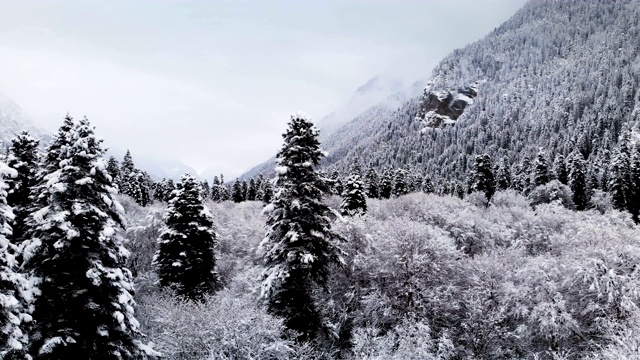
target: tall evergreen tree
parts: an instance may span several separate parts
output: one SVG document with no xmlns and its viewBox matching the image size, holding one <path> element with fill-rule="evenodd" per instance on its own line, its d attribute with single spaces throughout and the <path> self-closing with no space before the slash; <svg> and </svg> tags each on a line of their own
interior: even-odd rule
<svg viewBox="0 0 640 360">
<path fill-rule="evenodd" d="M 138 179 L 134 173 L 136 169 L 131 154 L 128 149 L 123 159 L 120 170 L 120 176 L 121 176 L 119 189 L 121 194 L 130 196 L 135 199 L 140 197 L 140 191 L 139 184 L 137 184 Z"/>
<path fill-rule="evenodd" d="M 587 183 L 584 159 L 582 155 L 579 151 L 575 151 L 570 155 L 569 162 L 569 186 L 573 194 L 573 201 L 576 207 L 576 210 L 584 210 L 587 206 L 588 202 L 587 189 Z"/>
<path fill-rule="evenodd" d="M 248 182 L 245 180 L 243 180 L 241 184 L 242 185 L 241 187 L 242 201 L 247 201 L 248 199 Z"/>
<path fill-rule="evenodd" d="M 267 180 L 262 182 L 262 201 L 267 204 L 271 202 L 273 197 L 273 186 L 271 180 Z"/>
<path fill-rule="evenodd" d="M 268 215 L 267 224 L 268 230 L 265 238 L 259 246 L 266 267 L 263 273 L 262 296 L 267 299 L 269 311 L 273 314 L 283 317 L 285 326 L 298 334 L 297 340 L 302 341 L 315 339 L 322 327 L 323 321 L 314 296 L 314 290 L 321 290 L 328 280 L 330 265 L 342 262 L 340 249 L 336 240 L 340 238 L 330 230 L 331 210 L 323 203 L 322 197 L 329 188 L 314 169 L 324 156 L 318 141 L 318 131 L 307 118 L 299 114 L 291 117 L 287 131 L 283 136 L 285 142 L 277 155 L 278 166 L 275 184 L 276 190 L 272 202 L 265 209 Z"/>
<path fill-rule="evenodd" d="M 215 249 L 217 242 L 212 219 L 208 209 L 203 205 L 200 185 L 190 174 L 182 175 L 181 181 L 170 202 L 164 217 L 165 224 L 158 240 L 159 247 L 153 261 L 159 276 L 160 286 L 172 288 L 179 295 L 194 300 L 203 300 L 205 295 L 213 293 L 219 286 L 220 282 L 216 267 Z"/>
<path fill-rule="evenodd" d="M 425 177 L 423 181 L 422 188 L 422 192 L 429 194 L 435 192 L 435 189 L 431 180 L 431 178 L 427 177 Z"/>
<path fill-rule="evenodd" d="M 546 184 L 550 181 L 549 169 L 549 165 L 544 150 L 540 149 L 540 150 L 537 154 L 534 164 L 533 173 L 532 175 L 533 185 L 534 188 L 538 186 Z"/>
<path fill-rule="evenodd" d="M 36 184 L 38 168 L 38 148 L 39 141 L 35 140 L 27 131 L 22 131 L 16 138 L 12 139 L 7 160 L 8 166 L 16 170 L 18 176 L 14 177 L 7 177 L 5 181 L 8 188 L 6 200 L 9 206 L 13 208 L 14 218 L 11 222 L 13 232 L 11 238 L 13 242 L 17 244 L 22 241 L 25 229 L 25 221 L 28 215 L 31 205 L 30 194 Z"/>
<path fill-rule="evenodd" d="M 12 211 L 6 200 L 6 186 L 0 176 L 0 359 L 24 359 L 26 347 L 28 343 L 27 333 L 23 327 L 31 320 L 27 310 L 32 299 L 30 295 L 33 294 L 30 284 L 25 275 L 18 271 L 17 257 L 19 250 L 17 245 L 8 240 L 12 235 L 9 221 L 13 216 Z M 11 178 L 18 176 L 17 171 L 0 162 L 0 172 Z"/>
<path fill-rule="evenodd" d="M 397 197 L 398 196 L 406 195 L 409 191 L 408 186 L 407 188 L 406 174 L 405 170 L 401 169 L 397 169 L 394 173 L 393 182 L 393 195 Z"/>
<path fill-rule="evenodd" d="M 108 161 L 107 166 L 107 171 L 112 178 L 113 183 L 119 187 L 120 185 L 121 178 L 120 173 L 120 166 L 119 162 L 114 158 L 116 157 L 111 156 Z"/>
<path fill-rule="evenodd" d="M 332 187 L 330 188 L 330 192 L 335 195 L 341 195 L 344 189 L 343 190 L 343 185 L 342 180 L 340 174 L 338 170 L 334 170 L 331 175 L 330 181 L 331 180 Z"/>
<path fill-rule="evenodd" d="M 380 194 L 379 193 L 379 179 L 377 171 L 372 167 L 370 167 L 367 172 L 365 179 L 365 189 L 367 197 L 372 198 L 379 198 Z"/>
<path fill-rule="evenodd" d="M 236 179 L 233 185 L 232 195 L 232 199 L 235 203 L 239 203 L 243 201 L 244 201 L 244 196 L 242 186 L 239 180 L 240 179 Z"/>
<path fill-rule="evenodd" d="M 386 169 L 383 173 L 382 178 L 380 182 L 380 197 L 385 199 L 389 199 L 391 196 L 393 192 L 393 174 L 392 170 L 388 169 Z"/>
<path fill-rule="evenodd" d="M 507 156 L 505 155 L 498 166 L 496 172 L 496 186 L 498 190 L 508 190 L 511 186 L 511 177 L 510 166 L 509 161 Z"/>
<path fill-rule="evenodd" d="M 347 216 L 353 216 L 359 214 L 365 214 L 367 210 L 366 197 L 364 191 L 364 187 L 360 176 L 357 171 L 353 171 L 346 180 L 342 196 L 343 198 L 340 209 L 342 215 Z"/>
<path fill-rule="evenodd" d="M 59 147 L 58 169 L 46 175 L 35 189 L 43 206 L 28 217 L 29 239 L 24 245 L 24 267 L 32 277 L 41 279 L 39 289 L 41 293 L 34 301 L 34 324 L 31 335 L 30 352 L 34 359 L 143 359 L 148 356 L 138 338 L 138 323 L 134 317 L 133 282 L 131 272 L 124 266 L 128 252 L 123 246 L 123 240 L 115 228 L 123 223 L 122 208 L 114 197 L 116 191 L 106 169 L 107 162 L 102 158 L 104 151 L 86 117 L 70 131 L 66 143 Z"/>
<path fill-rule="evenodd" d="M 489 155 L 485 153 L 481 155 L 476 156 L 470 176 L 471 184 L 471 191 L 476 192 L 483 192 L 488 200 L 490 201 L 496 190 L 496 183 L 493 171 L 493 167 Z"/>
<path fill-rule="evenodd" d="M 631 155 L 627 139 L 622 138 L 619 142 L 618 146 L 611 161 L 609 172 L 610 176 L 609 181 L 608 188 L 611 193 L 614 206 L 620 210 L 626 210 L 628 207 L 628 199 L 631 189 Z"/>
<path fill-rule="evenodd" d="M 256 183 L 254 179 L 252 179 L 254 178 L 250 179 L 247 191 L 247 201 L 255 201 L 256 199 L 257 194 Z"/>
<path fill-rule="evenodd" d="M 566 165 L 565 157 L 560 153 L 555 159 L 553 166 L 553 174 L 555 179 L 566 185 L 568 184 L 568 173 Z"/>
</svg>

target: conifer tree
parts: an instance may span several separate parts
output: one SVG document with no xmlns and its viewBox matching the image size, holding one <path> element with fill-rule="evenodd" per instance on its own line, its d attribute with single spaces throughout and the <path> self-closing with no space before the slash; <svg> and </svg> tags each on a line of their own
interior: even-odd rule
<svg viewBox="0 0 640 360">
<path fill-rule="evenodd" d="M 353 216 L 359 214 L 365 214 L 367 210 L 366 197 L 364 191 L 364 187 L 360 177 L 357 171 L 352 170 L 351 175 L 346 180 L 342 196 L 343 198 L 340 209 L 342 216 Z"/>
<path fill-rule="evenodd" d="M 255 180 L 253 179 L 254 178 L 250 179 L 247 191 L 247 201 L 254 201 L 256 200 L 257 192 Z"/>
<path fill-rule="evenodd" d="M 221 184 L 217 176 L 214 176 L 214 177 L 211 188 L 211 192 L 210 196 L 211 200 L 215 202 L 220 202 L 221 200 L 220 187 Z"/>
<path fill-rule="evenodd" d="M 435 191 L 435 189 L 431 180 L 431 178 L 427 177 L 425 177 L 423 181 L 422 188 L 422 192 L 427 194 L 434 193 Z"/>
<path fill-rule="evenodd" d="M 497 168 L 496 173 L 496 186 L 498 190 L 508 190 L 511 186 L 511 175 L 509 161 L 507 156 L 504 156 L 501 161 Z"/>
<path fill-rule="evenodd" d="M 272 201 L 273 195 L 273 186 L 271 182 L 272 181 L 266 180 L 268 181 L 263 181 L 262 190 L 262 201 L 267 204 L 268 204 Z"/>
<path fill-rule="evenodd" d="M 389 199 L 391 196 L 393 192 L 393 174 L 392 170 L 388 169 L 383 172 L 382 178 L 380 182 L 380 197 L 385 199 Z"/>
<path fill-rule="evenodd" d="M 139 197 L 139 189 L 136 185 L 131 183 L 137 181 L 136 177 L 131 175 L 135 172 L 135 166 L 131 154 L 129 150 L 127 150 L 122 162 L 120 170 L 120 183 L 119 189 L 121 194 L 129 196 L 133 198 Z"/>
<path fill-rule="evenodd" d="M 244 199 L 244 198 L 242 186 L 238 178 L 236 180 L 233 185 L 232 195 L 232 199 L 235 203 L 239 203 L 245 200 Z"/>
<path fill-rule="evenodd" d="M 330 190 L 332 194 L 337 195 L 341 195 L 343 191 L 343 186 L 341 178 L 339 173 L 338 170 L 334 170 L 332 173 L 330 180 L 331 180 L 332 185 Z"/>
<path fill-rule="evenodd" d="M 31 295 L 34 294 L 31 284 L 23 273 L 19 272 L 16 258 L 19 252 L 18 246 L 8 240 L 13 234 L 8 221 L 13 217 L 12 211 L 6 200 L 6 185 L 0 176 L 0 359 L 25 359 L 25 347 L 29 344 L 25 325 L 32 319 L 28 312 L 29 305 L 32 300 Z M 0 171 L 9 178 L 18 177 L 17 171 L 0 162 Z"/>
<path fill-rule="evenodd" d="M 25 229 L 25 221 L 31 207 L 30 194 L 37 181 L 38 163 L 38 148 L 39 141 L 35 140 L 27 131 L 22 131 L 16 138 L 12 139 L 7 161 L 9 166 L 17 171 L 17 177 L 7 177 L 5 181 L 8 188 L 6 199 L 7 204 L 13 208 L 14 218 L 11 222 L 12 231 L 13 231 L 11 238 L 13 243 L 17 244 L 22 241 Z"/>
<path fill-rule="evenodd" d="M 248 182 L 245 180 L 243 180 L 241 184 L 242 185 L 241 190 L 242 197 L 242 201 L 247 201 L 248 191 Z"/>
<path fill-rule="evenodd" d="M 170 202 L 164 217 L 165 224 L 158 240 L 159 247 L 153 261 L 157 271 L 160 285 L 175 290 L 178 295 L 194 300 L 203 300 L 206 295 L 214 292 L 219 287 L 220 282 L 216 267 L 215 249 L 217 242 L 212 219 L 208 209 L 203 205 L 200 185 L 190 174 L 182 175 L 181 181 Z"/>
<path fill-rule="evenodd" d="M 481 155 L 476 156 L 470 176 L 471 184 L 470 188 L 472 192 L 483 192 L 485 195 L 488 201 L 490 201 L 496 190 L 496 184 L 494 175 L 492 169 L 493 167 L 489 155 L 485 153 Z"/>
<path fill-rule="evenodd" d="M 569 162 L 569 186 L 573 194 L 573 201 L 577 210 L 584 210 L 588 204 L 587 187 L 587 182 L 585 170 L 584 159 L 582 155 L 579 151 L 575 151 L 570 155 Z"/>
<path fill-rule="evenodd" d="M 627 139 L 623 138 L 619 141 L 618 146 L 611 161 L 609 172 L 610 176 L 609 181 L 608 188 L 611 193 L 614 207 L 620 210 L 626 210 L 628 207 L 628 199 L 631 189 L 631 166 L 630 168 L 631 156 Z"/>
<path fill-rule="evenodd" d="M 397 197 L 407 194 L 408 190 L 406 180 L 406 172 L 402 169 L 396 169 L 393 179 L 393 195 Z"/>
<path fill-rule="evenodd" d="M 64 137 L 53 140 L 60 155 L 56 162 L 59 166 L 56 170 L 45 175 L 35 189 L 43 206 L 27 218 L 29 240 L 24 243 L 24 268 L 34 278 L 41 279 L 39 289 L 41 293 L 34 301 L 33 324 L 29 352 L 36 359 L 145 359 L 149 350 L 136 339 L 139 335 L 138 324 L 134 316 L 133 285 L 132 275 L 125 265 L 128 252 L 123 246 L 123 240 L 115 228 L 123 223 L 122 208 L 114 197 L 116 191 L 106 169 L 107 163 L 102 157 L 104 151 L 100 142 L 96 137 L 86 117 Z"/>
<path fill-rule="evenodd" d="M 121 178 L 120 173 L 120 165 L 116 159 L 114 158 L 116 157 L 111 156 L 108 161 L 107 167 L 107 171 L 112 178 L 113 183 L 119 187 L 120 185 Z"/>
<path fill-rule="evenodd" d="M 540 149 L 536 157 L 534 164 L 534 170 L 532 178 L 533 182 L 533 186 L 534 188 L 538 186 L 546 184 L 550 181 L 549 170 L 549 165 L 544 150 Z"/>
<path fill-rule="evenodd" d="M 314 292 L 321 290 L 328 280 L 330 265 L 342 262 L 340 249 L 336 240 L 340 238 L 330 230 L 331 210 L 323 203 L 322 197 L 329 188 L 314 169 L 324 156 L 318 141 L 318 131 L 305 116 L 298 114 L 291 117 L 287 131 L 283 136 L 284 144 L 278 153 L 274 196 L 271 203 L 264 209 L 268 215 L 267 224 L 268 230 L 265 238 L 259 246 L 265 266 L 263 274 L 262 297 L 267 299 L 269 311 L 273 314 L 284 318 L 284 325 L 298 334 L 297 341 L 305 341 L 315 339 L 322 328 L 323 320 L 317 307 Z"/>
<path fill-rule="evenodd" d="M 560 153 L 555 159 L 553 167 L 553 174 L 555 179 L 566 185 L 568 184 L 568 173 L 564 156 Z"/>
<path fill-rule="evenodd" d="M 365 179 L 365 188 L 367 197 L 372 198 L 380 198 L 379 189 L 379 179 L 377 171 L 372 167 L 370 167 L 367 172 Z"/>
<path fill-rule="evenodd" d="M 209 184 L 207 180 L 206 179 L 201 182 L 201 195 L 203 199 L 207 199 L 210 198 L 211 194 L 211 189 Z"/>
</svg>

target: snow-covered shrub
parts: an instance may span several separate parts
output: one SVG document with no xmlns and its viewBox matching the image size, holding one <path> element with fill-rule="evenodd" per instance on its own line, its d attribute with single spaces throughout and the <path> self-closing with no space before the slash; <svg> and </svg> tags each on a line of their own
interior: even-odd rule
<svg viewBox="0 0 640 360">
<path fill-rule="evenodd" d="M 563 184 L 557 180 L 553 180 L 545 184 L 538 186 L 528 195 L 531 205 L 535 207 L 537 205 L 542 204 L 557 203 L 569 209 L 575 208 L 572 198 L 573 198 L 573 194 L 568 186 Z"/>
<path fill-rule="evenodd" d="M 600 190 L 596 189 L 591 197 L 590 202 L 592 208 L 598 211 L 602 214 L 613 209 L 613 203 L 612 198 L 610 193 Z"/>
</svg>

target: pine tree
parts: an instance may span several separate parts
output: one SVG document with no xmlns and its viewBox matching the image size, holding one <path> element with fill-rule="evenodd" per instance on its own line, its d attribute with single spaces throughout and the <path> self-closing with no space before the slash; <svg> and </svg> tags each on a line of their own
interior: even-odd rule
<svg viewBox="0 0 640 360">
<path fill-rule="evenodd" d="M 203 206 L 200 185 L 189 173 L 182 176 L 181 181 L 170 202 L 164 217 L 165 224 L 158 240 L 159 247 L 153 261 L 159 276 L 160 285 L 175 290 L 178 295 L 194 300 L 203 300 L 207 294 L 213 293 L 219 286 L 220 282 L 216 267 L 215 248 L 217 244 L 212 218 L 208 210 Z"/>
<path fill-rule="evenodd" d="M 321 290 L 328 280 L 330 265 L 342 262 L 340 249 L 336 240 L 340 238 L 330 230 L 331 210 L 323 203 L 322 197 L 329 188 L 314 169 L 324 156 L 318 141 L 318 130 L 302 115 L 293 115 L 289 124 L 289 128 L 283 136 L 285 142 L 277 155 L 278 166 L 275 183 L 276 189 L 272 202 L 264 209 L 268 215 L 266 236 L 259 246 L 266 267 L 263 273 L 262 296 L 268 300 L 268 310 L 273 314 L 284 318 L 284 325 L 298 334 L 297 340 L 304 341 L 315 339 L 322 327 L 323 320 L 317 306 L 314 291 Z"/>
<path fill-rule="evenodd" d="M 238 178 L 236 180 L 233 185 L 232 195 L 232 199 L 235 203 L 239 203 L 243 201 L 244 201 L 244 196 L 242 186 Z"/>
<path fill-rule="evenodd" d="M 485 195 L 488 201 L 490 201 L 496 190 L 496 184 L 494 175 L 492 170 L 493 166 L 489 155 L 485 153 L 481 155 L 476 156 L 470 176 L 471 184 L 470 188 L 472 192 L 483 192 Z"/>
<path fill-rule="evenodd" d="M 393 182 L 393 195 L 397 197 L 407 194 L 408 190 L 406 180 L 406 172 L 402 169 L 397 169 L 394 173 Z"/>
<path fill-rule="evenodd" d="M 211 189 L 209 184 L 207 180 L 205 178 L 205 180 L 201 182 L 201 194 L 203 199 L 206 199 L 210 198 L 211 194 Z"/>
<path fill-rule="evenodd" d="M 507 156 L 503 156 L 502 160 L 497 168 L 496 173 L 496 186 L 498 190 L 508 190 L 511 186 L 511 177 L 510 166 L 509 161 Z"/>
<path fill-rule="evenodd" d="M 568 177 L 570 190 L 573 192 L 573 201 L 577 210 L 581 211 L 585 209 L 588 203 L 587 188 L 587 182 L 584 162 L 584 158 L 580 152 L 576 151 L 570 155 L 569 162 L 569 173 Z"/>
<path fill-rule="evenodd" d="M 331 180 L 332 185 L 330 190 L 332 194 L 337 195 L 341 195 L 343 191 L 343 186 L 341 178 L 339 173 L 338 170 L 334 170 L 332 173 L 330 180 Z"/>
<path fill-rule="evenodd" d="M 32 300 L 31 296 L 33 292 L 30 283 L 25 275 L 18 271 L 17 257 L 19 250 L 18 246 L 9 241 L 12 235 L 12 231 L 8 221 L 14 216 L 6 200 L 6 186 L 0 176 L 0 359 L 25 359 L 25 347 L 29 344 L 25 327 L 26 323 L 30 322 L 31 317 L 28 313 L 29 304 Z M 0 171 L 9 178 L 18 177 L 17 171 L 0 162 Z"/>
<path fill-rule="evenodd" d="M 631 190 L 631 155 L 627 139 L 623 138 L 619 141 L 618 146 L 611 161 L 609 171 L 610 176 L 609 181 L 608 188 L 611 193 L 614 207 L 620 210 L 626 210 L 628 207 L 628 197 Z"/>
<path fill-rule="evenodd" d="M 380 197 L 385 199 L 389 199 L 391 196 L 393 192 L 393 174 L 392 170 L 388 169 L 383 172 L 383 175 L 380 184 Z"/>
<path fill-rule="evenodd" d="M 344 190 L 342 195 L 343 199 L 341 204 L 340 211 L 343 216 L 353 216 L 359 214 L 365 214 L 367 210 L 366 197 L 363 189 L 364 187 L 359 174 L 354 170 L 352 173 L 347 179 L 344 186 Z"/>
<path fill-rule="evenodd" d="M 132 275 L 125 265 L 128 252 L 123 246 L 123 240 L 115 228 L 123 223 L 122 208 L 114 197 L 116 191 L 106 169 L 107 163 L 102 157 L 104 151 L 86 117 L 70 131 L 65 145 L 59 148 L 59 168 L 44 177 L 35 189 L 44 206 L 31 214 L 28 219 L 29 239 L 25 244 L 24 267 L 32 277 L 41 279 L 39 287 L 41 294 L 35 299 L 33 316 L 34 322 L 29 350 L 34 359 L 143 359 L 148 356 L 138 339 L 138 323 L 134 317 L 133 284 Z"/>
<path fill-rule="evenodd" d="M 379 189 L 379 179 L 377 171 L 372 167 L 370 167 L 367 172 L 365 179 L 365 188 L 367 197 L 372 198 L 380 198 Z"/>
<path fill-rule="evenodd" d="M 257 192 L 255 180 L 253 179 L 254 178 L 250 179 L 247 191 L 247 201 L 254 201 L 256 200 Z"/>
<path fill-rule="evenodd" d="M 273 187 L 272 182 L 268 180 L 263 182 L 262 189 L 262 201 L 267 204 L 268 204 L 272 201 L 273 195 Z"/>
<path fill-rule="evenodd" d="M 560 153 L 556 158 L 554 162 L 553 169 L 553 174 L 556 180 L 560 181 L 563 184 L 567 185 L 568 183 L 568 173 L 564 156 Z"/>
<path fill-rule="evenodd" d="M 8 158 L 8 166 L 16 170 L 18 176 L 14 177 L 7 177 L 5 181 L 8 188 L 6 201 L 13 210 L 15 217 L 11 222 L 13 232 L 11 238 L 13 243 L 17 244 L 22 241 L 25 229 L 25 221 L 30 210 L 31 206 L 30 194 L 36 184 L 38 168 L 38 148 L 39 141 L 35 140 L 27 131 L 23 131 L 15 138 L 11 142 Z"/>
<path fill-rule="evenodd" d="M 107 167 L 107 171 L 112 178 L 113 183 L 119 187 L 120 185 L 121 178 L 120 173 L 120 165 L 116 159 L 114 158 L 116 157 L 111 156 L 108 161 Z"/>
<path fill-rule="evenodd" d="M 242 201 L 247 201 L 248 191 L 248 182 L 245 180 L 243 180 L 241 184 L 242 185 L 241 190 L 242 197 Z"/>
<path fill-rule="evenodd" d="M 435 191 L 435 189 L 431 180 L 429 177 L 425 177 L 423 181 L 422 188 L 422 192 L 427 194 L 434 193 Z"/>
<path fill-rule="evenodd" d="M 549 170 L 549 165 L 544 150 L 540 149 L 536 157 L 534 164 L 534 171 L 532 175 L 533 183 L 534 188 L 538 186 L 546 184 L 550 181 Z"/>
<path fill-rule="evenodd" d="M 127 150 L 122 162 L 120 170 L 120 177 L 121 177 L 119 186 L 120 194 L 127 195 L 135 199 L 140 197 L 140 189 L 137 183 L 133 184 L 131 182 L 137 182 L 138 178 L 134 176 L 135 169 L 136 170 L 131 154 L 129 150 Z"/>
</svg>

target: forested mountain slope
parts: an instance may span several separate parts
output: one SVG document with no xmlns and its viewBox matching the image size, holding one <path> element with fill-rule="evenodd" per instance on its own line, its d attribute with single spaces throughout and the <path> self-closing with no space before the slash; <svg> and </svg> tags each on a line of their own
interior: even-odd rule
<svg viewBox="0 0 640 360">
<path fill-rule="evenodd" d="M 638 125 L 640 118 L 640 101 L 637 90 L 640 73 L 640 36 L 640 1 L 567 1 L 535 0 L 528 3 L 510 19 L 483 39 L 451 53 L 434 69 L 429 83 L 422 96 L 418 94 L 395 111 L 373 108 L 340 129 L 322 145 L 330 154 L 324 166 L 344 171 L 356 160 L 380 169 L 406 167 L 425 172 L 436 182 L 443 179 L 463 179 L 475 155 L 486 152 L 495 159 L 506 155 L 512 164 L 536 153 L 543 146 L 551 157 L 561 154 L 566 156 L 575 149 L 581 152 L 591 168 L 607 169 L 611 151 L 624 131 Z M 424 107 L 430 94 L 451 90 L 455 92 L 476 83 L 477 96 L 455 123 L 435 128 Z"/>
</svg>

